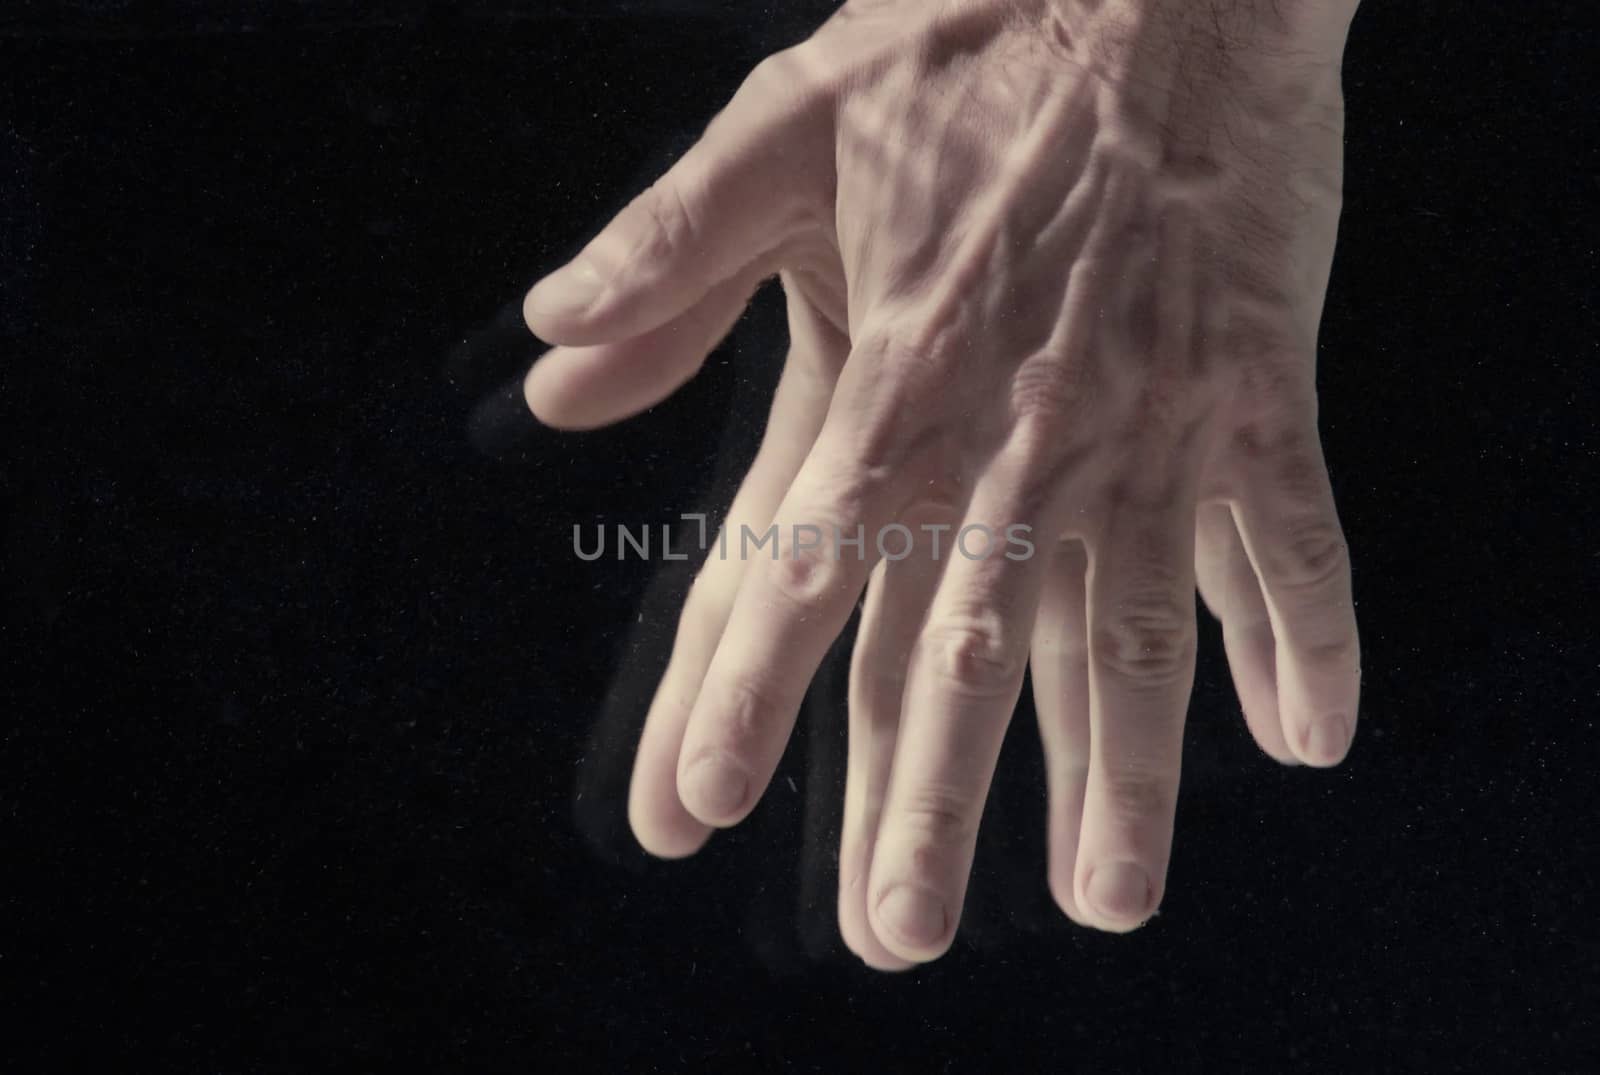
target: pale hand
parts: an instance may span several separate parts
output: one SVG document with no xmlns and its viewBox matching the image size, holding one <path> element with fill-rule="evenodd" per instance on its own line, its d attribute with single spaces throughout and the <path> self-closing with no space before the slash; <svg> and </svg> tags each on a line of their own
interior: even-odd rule
<svg viewBox="0 0 1600 1075">
<path fill-rule="evenodd" d="M 1354 734 L 1360 675 L 1347 553 L 1319 444 L 1314 379 L 1317 334 L 1340 215 L 1343 109 L 1339 69 L 1351 0 L 854 0 L 808 41 L 761 64 L 696 147 L 524 303 L 529 326 L 556 347 L 529 374 L 525 394 L 537 417 L 562 429 L 609 425 L 659 402 L 695 373 L 766 277 L 782 275 L 792 340 L 763 445 L 728 516 L 730 533 L 780 526 L 781 556 L 710 558 L 685 606 L 671 662 L 646 720 L 629 800 L 632 828 L 648 851 L 680 857 L 749 813 L 769 782 L 816 668 L 866 592 L 849 696 L 849 756 L 839 898 L 843 938 L 870 965 L 892 969 L 939 956 L 956 931 L 988 784 L 1029 663 L 1049 774 L 1050 887 L 1067 916 L 1097 929 L 1128 930 L 1149 919 L 1164 892 L 1196 644 L 1194 589 L 1222 622 L 1229 662 L 1250 732 L 1273 759 L 1324 766 L 1343 758 Z M 1036 556 L 951 556 L 950 535 L 972 524 L 1032 527 Z M 795 524 L 867 533 L 866 558 L 791 548 Z M 897 522 L 923 538 L 915 555 L 878 561 L 872 535 Z M 934 524 L 950 524 L 941 560 L 930 556 Z"/>
</svg>

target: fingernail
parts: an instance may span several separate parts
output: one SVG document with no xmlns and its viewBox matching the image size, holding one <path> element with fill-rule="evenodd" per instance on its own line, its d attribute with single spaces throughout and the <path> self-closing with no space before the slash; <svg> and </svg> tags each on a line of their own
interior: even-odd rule
<svg viewBox="0 0 1600 1075">
<path fill-rule="evenodd" d="M 1350 737 L 1347 724 L 1341 716 L 1328 716 L 1312 724 L 1306 735 L 1306 750 L 1308 760 L 1315 764 L 1331 765 L 1341 760 L 1347 751 Z"/>
<path fill-rule="evenodd" d="M 1112 862 L 1095 867 L 1085 883 L 1085 899 L 1102 916 L 1120 922 L 1141 923 L 1153 913 L 1154 893 L 1147 873 L 1137 865 L 1126 862 Z"/>
<path fill-rule="evenodd" d="M 605 282 L 598 271 L 588 259 L 580 255 L 577 259 L 537 284 L 527 297 L 526 310 L 529 316 L 556 318 L 581 316 L 594 304 L 604 290 Z"/>
<path fill-rule="evenodd" d="M 900 940 L 911 947 L 924 948 L 938 945 L 944 938 L 948 928 L 948 918 L 943 902 L 926 890 L 906 885 L 896 885 L 881 898 L 878 907 L 879 920 Z"/>
<path fill-rule="evenodd" d="M 680 785 L 680 795 L 691 814 L 709 823 L 737 817 L 745 805 L 749 788 L 749 779 L 741 769 L 723 758 L 712 756 L 697 761 L 685 773 Z"/>
</svg>

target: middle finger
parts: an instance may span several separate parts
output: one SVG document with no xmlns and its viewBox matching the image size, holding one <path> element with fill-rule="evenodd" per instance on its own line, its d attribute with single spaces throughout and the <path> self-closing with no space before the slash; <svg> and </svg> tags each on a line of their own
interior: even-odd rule
<svg viewBox="0 0 1600 1075">
<path fill-rule="evenodd" d="M 1075 879 L 1076 904 L 1093 925 L 1117 932 L 1135 928 L 1153 915 L 1163 889 L 1173 833 L 1185 714 L 1192 685 L 1196 650 L 1194 555 L 1194 505 L 1192 493 L 1169 488 L 1114 497 L 1103 525 L 1089 543 L 1088 607 L 1091 756 Z"/>
<path fill-rule="evenodd" d="M 953 940 L 973 859 L 977 829 L 1004 736 L 1020 692 L 1045 560 L 1032 546 L 1008 543 L 1008 529 L 1020 520 L 1047 517 L 1041 501 L 1003 467 L 995 467 L 980 481 L 953 547 L 914 652 L 885 807 L 871 869 L 869 908 L 875 934 L 890 951 L 907 960 L 924 961 L 940 956 Z M 985 555 L 978 556 L 984 541 L 982 526 L 993 536 Z M 971 541 L 963 547 L 959 534 L 970 533 Z"/>
</svg>

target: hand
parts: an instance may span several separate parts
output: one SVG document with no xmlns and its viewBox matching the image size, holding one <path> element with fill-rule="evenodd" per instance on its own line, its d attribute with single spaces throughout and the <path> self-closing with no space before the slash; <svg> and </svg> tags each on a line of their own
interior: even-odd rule
<svg viewBox="0 0 1600 1075">
<path fill-rule="evenodd" d="M 527 403 L 546 424 L 581 429 L 616 422 L 659 402 L 694 374 L 766 277 L 782 276 L 792 341 L 762 447 L 729 514 L 730 555 L 712 555 L 685 605 L 671 662 L 646 720 L 630 795 L 630 823 L 648 851 L 679 857 L 747 815 L 768 784 L 817 664 L 866 593 L 849 694 L 850 751 L 841 857 L 840 922 L 847 944 L 869 964 L 890 969 L 937 957 L 953 940 L 995 758 L 1030 662 L 1049 775 L 1050 888 L 1068 916 L 1094 928 L 1123 931 L 1144 922 L 1160 903 L 1171 844 L 1184 720 L 1196 653 L 1195 587 L 1220 621 L 1245 720 L 1264 752 L 1283 763 L 1336 764 L 1347 752 L 1356 719 L 1360 664 L 1347 553 L 1316 434 L 1315 345 L 1340 212 L 1342 108 L 1338 61 L 1353 4 L 1235 0 L 854 0 L 810 40 L 761 64 L 698 145 L 524 303 L 529 326 L 556 346 L 527 376 Z M 1000 535 L 1029 526 L 1035 555 L 956 555 L 954 535 L 979 524 Z M 864 550 L 803 547 L 796 526 L 866 538 Z M 898 523 L 920 540 L 911 556 L 883 558 L 874 538 Z M 741 528 L 760 534 L 777 524 L 781 554 L 737 555 Z"/>
</svg>

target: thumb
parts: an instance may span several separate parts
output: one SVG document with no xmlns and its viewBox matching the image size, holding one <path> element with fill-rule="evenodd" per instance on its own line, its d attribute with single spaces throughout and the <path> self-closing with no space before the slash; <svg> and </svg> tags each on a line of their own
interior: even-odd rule
<svg viewBox="0 0 1600 1075">
<path fill-rule="evenodd" d="M 683 314 L 639 336 L 602 345 L 556 347 L 534 365 L 524 381 L 524 395 L 528 408 L 547 426 L 567 430 L 587 430 L 609 425 L 644 411 L 667 398 L 698 372 L 708 355 L 731 330 L 762 280 L 753 272 L 724 281 Z"/>
<path fill-rule="evenodd" d="M 534 333 L 552 344 L 587 345 L 633 339 L 688 311 L 718 285 L 758 261 L 767 261 L 804 216 L 808 192 L 827 188 L 813 182 L 831 161 L 826 134 L 812 99 L 798 88 L 804 84 L 781 54 L 758 66 L 729 104 L 711 123 L 701 140 L 669 172 L 636 198 L 567 265 L 537 284 L 524 299 L 524 318 Z"/>
</svg>

